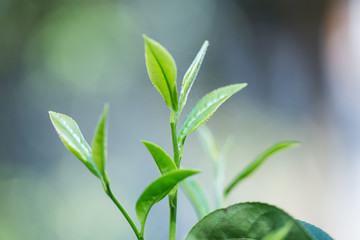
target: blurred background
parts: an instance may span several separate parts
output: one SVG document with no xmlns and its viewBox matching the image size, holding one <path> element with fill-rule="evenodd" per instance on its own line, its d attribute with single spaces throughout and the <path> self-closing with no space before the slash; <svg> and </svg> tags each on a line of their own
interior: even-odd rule
<svg viewBox="0 0 360 240">
<path fill-rule="evenodd" d="M 113 191 L 135 220 L 135 202 L 147 185 L 159 175 L 156 167 L 140 139 L 152 141 L 172 153 L 169 120 L 170 111 L 147 77 L 142 36 L 143 32 L 163 44 L 176 59 L 178 71 L 178 86 L 204 40 L 209 40 L 210 45 L 199 75 L 193 87 L 182 120 L 196 102 L 206 93 L 218 87 L 232 83 L 247 82 L 249 86 L 225 103 L 207 123 L 221 146 L 230 135 L 234 142 L 229 154 L 226 183 L 259 153 L 277 141 L 296 140 L 301 142 L 301 147 L 280 153 L 273 157 L 231 194 L 228 204 L 246 201 L 262 201 L 281 207 L 293 216 L 321 227 L 336 239 L 359 239 L 360 189 L 360 111 L 359 103 L 360 85 L 360 0 L 318 0 L 286 1 L 248 0 L 120 1 L 88 1 L 0 0 L 0 239 L 11 240 L 54 239 L 58 240 L 81 239 L 134 239 L 132 231 L 116 208 L 103 192 L 101 184 L 62 144 L 50 122 L 47 111 L 51 110 L 72 116 L 80 126 L 86 139 L 90 142 L 99 116 L 105 102 L 110 103 L 108 160 L 107 170 L 113 186 Z M 197 179 L 202 182 L 210 198 L 214 200 L 212 183 L 213 173 L 211 164 L 196 135 L 187 137 L 183 161 L 184 166 L 203 170 Z M 149 239 L 166 239 L 168 224 L 167 201 L 162 201 L 151 210 L 144 235 Z M 183 240 L 196 220 L 196 215 L 184 194 L 179 195 L 178 238 Z"/>
</svg>

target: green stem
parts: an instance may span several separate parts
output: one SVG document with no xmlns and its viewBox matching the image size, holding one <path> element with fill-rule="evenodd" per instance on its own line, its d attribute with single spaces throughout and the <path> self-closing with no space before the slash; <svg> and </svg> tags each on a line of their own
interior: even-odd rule
<svg viewBox="0 0 360 240">
<path fill-rule="evenodd" d="M 173 195 L 169 195 L 169 196 L 170 217 L 169 234 L 169 240 L 176 240 L 176 227 L 177 209 L 177 188 L 176 191 Z"/>
<path fill-rule="evenodd" d="M 143 240 L 143 238 L 140 234 L 136 226 L 133 221 L 124 208 L 113 194 L 110 188 L 110 185 L 108 181 L 104 182 L 106 183 L 103 182 L 104 189 L 106 193 L 112 200 L 119 209 L 126 219 L 130 225 L 134 232 L 138 240 Z"/>
<path fill-rule="evenodd" d="M 176 240 L 176 229 L 177 207 L 177 185 L 172 192 L 173 192 L 173 194 L 169 194 L 169 202 L 170 214 L 169 233 L 169 240 Z M 174 158 L 174 162 L 178 169 L 179 167 L 180 169 L 180 164 L 179 145 L 177 139 L 177 120 L 178 116 L 175 111 L 172 110 L 171 115 L 170 122 L 172 139 L 173 147 Z"/>
</svg>

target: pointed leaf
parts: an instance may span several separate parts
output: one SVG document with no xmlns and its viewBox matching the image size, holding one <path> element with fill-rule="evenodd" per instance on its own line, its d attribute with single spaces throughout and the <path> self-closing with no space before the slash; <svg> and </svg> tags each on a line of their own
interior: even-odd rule
<svg viewBox="0 0 360 240">
<path fill-rule="evenodd" d="M 333 238 L 331 237 L 325 232 L 321 229 L 313 225 L 303 221 L 299 220 L 297 220 L 310 234 L 316 240 L 333 240 Z"/>
<path fill-rule="evenodd" d="M 146 147 L 152 156 L 157 166 L 161 173 L 162 174 L 168 173 L 168 172 L 176 170 L 177 168 L 171 157 L 161 148 L 158 146 L 150 142 L 144 141 L 141 142 L 146 146 Z"/>
<path fill-rule="evenodd" d="M 293 224 L 291 221 L 289 221 L 282 227 L 275 230 L 274 230 L 267 235 L 263 238 L 261 239 L 264 240 L 284 240 L 292 228 Z"/>
<path fill-rule="evenodd" d="M 143 233 L 147 216 L 152 206 L 161 200 L 180 182 L 186 178 L 194 174 L 198 173 L 198 171 L 192 170 L 176 170 L 165 174 L 161 176 L 149 185 L 144 191 L 139 198 L 136 204 L 136 212 L 139 220 L 141 224 L 141 232 Z"/>
<path fill-rule="evenodd" d="M 92 144 L 92 154 L 95 165 L 99 171 L 101 176 L 105 178 L 106 175 L 105 170 L 105 166 L 107 155 L 107 127 L 108 105 L 106 104 L 103 111 L 96 129 Z"/>
<path fill-rule="evenodd" d="M 262 153 L 257 157 L 246 167 L 234 178 L 226 188 L 225 191 L 225 195 L 228 195 L 230 192 L 240 181 L 248 176 L 254 172 L 268 157 L 277 152 L 288 148 L 298 146 L 298 142 L 279 142 L 268 149 Z"/>
<path fill-rule="evenodd" d="M 197 214 L 199 220 L 205 216 L 209 213 L 210 213 L 210 207 L 204 191 L 199 182 L 192 178 L 186 178 L 180 185 L 182 189 L 183 189 L 185 194 L 193 206 Z"/>
<path fill-rule="evenodd" d="M 180 112 L 186 103 L 188 95 L 193 84 L 199 71 L 201 65 L 204 57 L 206 53 L 207 48 L 210 42 L 206 41 L 205 41 L 202 46 L 200 50 L 194 60 L 185 74 L 183 80 L 182 85 L 179 102 L 179 106 Z"/>
<path fill-rule="evenodd" d="M 92 158 L 91 148 L 90 147 L 84 138 L 76 122 L 70 117 L 60 113 L 49 111 L 49 115 L 53 125 L 64 145 L 80 160 L 84 163 L 93 174 L 99 177 L 98 171 L 96 168 Z"/>
<path fill-rule="evenodd" d="M 244 83 L 242 84 L 237 84 L 231 85 L 217 89 L 203 97 L 195 106 L 188 115 L 185 121 L 182 125 L 178 133 L 178 141 L 182 144 L 186 136 L 195 130 L 204 123 L 206 122 L 222 103 L 223 103 L 231 96 L 235 93 L 244 88 L 248 84 Z"/>
<path fill-rule="evenodd" d="M 285 239 L 288 240 L 292 239 L 301 240 L 312 240 L 312 237 L 308 233 L 296 220 L 280 209 L 273 206 L 261 203 L 239 203 L 224 209 L 220 209 L 213 212 L 201 219 L 191 230 L 185 240 L 210 240 L 215 239 L 219 240 L 242 239 L 249 239 L 253 240 L 257 239 L 261 239 L 276 230 L 281 228 L 290 222 L 292 225 L 291 229 Z"/>
<path fill-rule="evenodd" d="M 155 41 L 151 39 L 144 35 L 145 45 L 145 53 L 146 63 L 148 74 L 153 84 L 163 97 L 165 101 L 169 108 L 175 111 L 178 109 L 178 100 L 176 86 L 176 71 L 177 73 L 175 62 L 172 57 L 165 48 Z"/>
</svg>

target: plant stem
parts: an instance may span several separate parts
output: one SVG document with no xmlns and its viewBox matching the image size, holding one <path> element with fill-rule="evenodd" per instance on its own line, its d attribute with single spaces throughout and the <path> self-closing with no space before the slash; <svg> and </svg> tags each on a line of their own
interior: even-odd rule
<svg viewBox="0 0 360 240">
<path fill-rule="evenodd" d="M 177 206 L 177 186 L 170 192 L 169 197 L 170 218 L 169 227 L 169 240 L 176 240 L 176 228 Z M 177 120 L 178 116 L 176 112 L 172 109 L 170 121 L 172 140 L 173 146 L 174 162 L 178 169 L 179 167 L 180 169 L 180 163 L 179 146 L 177 138 Z"/>
<path fill-rule="evenodd" d="M 134 232 L 138 240 L 143 240 L 143 238 L 140 234 L 136 226 L 133 221 L 124 208 L 120 203 L 118 199 L 114 196 L 111 190 L 109 182 L 106 180 L 105 180 L 106 181 L 105 183 L 103 182 L 104 189 L 106 193 L 112 200 L 119 209 L 126 219 L 130 225 Z"/>
<path fill-rule="evenodd" d="M 174 194 L 170 195 L 169 196 L 170 217 L 169 234 L 169 240 L 176 240 L 176 227 L 177 209 L 177 187 L 176 185 L 176 190 Z"/>
</svg>

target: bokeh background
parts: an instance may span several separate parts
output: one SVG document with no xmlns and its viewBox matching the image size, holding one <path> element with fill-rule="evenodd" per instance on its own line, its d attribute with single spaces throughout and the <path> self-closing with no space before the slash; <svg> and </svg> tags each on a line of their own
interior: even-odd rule
<svg viewBox="0 0 360 240">
<path fill-rule="evenodd" d="M 199 75 L 193 87 L 185 113 L 208 91 L 227 84 L 247 82 L 249 86 L 225 103 L 209 121 L 207 126 L 214 132 L 220 147 L 230 135 L 234 142 L 229 154 L 226 181 L 230 180 L 236 173 L 261 151 L 280 140 L 299 140 L 302 147 L 277 154 L 232 193 L 228 203 L 247 201 L 262 201 L 281 207 L 292 215 L 322 228 L 336 239 L 360 239 L 359 227 L 360 201 L 360 27 L 360 0 L 301 0 L 296 1 L 238 0 L 219 1 L 213 0 L 94 1 L 0 0 L 0 239 L 7 240 L 55 239 L 59 240 L 134 239 L 132 231 L 116 208 L 103 192 L 101 185 L 85 167 L 67 151 L 57 136 L 49 120 L 47 111 L 51 110 L 72 116 L 79 124 L 86 139 L 91 142 L 94 129 L 105 102 L 110 103 L 108 164 L 107 168 L 115 193 L 135 219 L 135 201 L 148 183 L 158 176 L 157 168 L 139 139 L 155 142 L 171 153 L 170 130 L 168 123 L 170 112 L 148 78 L 145 66 L 142 34 L 144 33 L 162 43 L 176 59 L 178 70 L 178 85 L 204 40 L 209 40 L 210 46 Z M 212 167 L 196 135 L 192 134 L 186 141 L 183 165 L 202 170 L 202 174 L 196 177 L 201 182 L 212 199 Z M 167 201 L 162 201 L 151 210 L 145 233 L 148 239 L 166 239 L 168 224 Z M 196 215 L 184 195 L 180 194 L 178 220 L 178 238 L 182 240 L 196 221 Z"/>
</svg>

